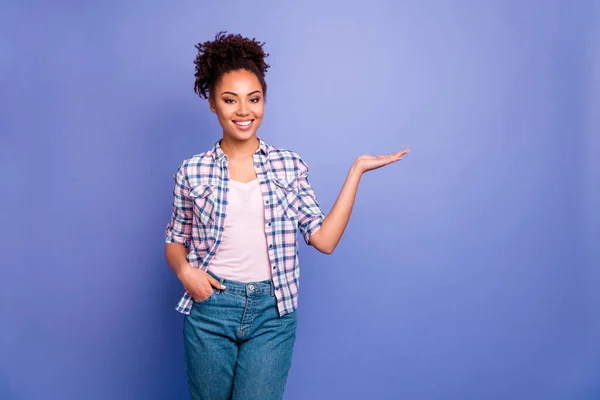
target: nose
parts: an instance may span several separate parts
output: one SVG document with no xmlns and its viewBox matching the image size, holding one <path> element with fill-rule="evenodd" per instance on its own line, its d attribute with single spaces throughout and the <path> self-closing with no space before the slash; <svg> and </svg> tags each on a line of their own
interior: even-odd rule
<svg viewBox="0 0 600 400">
<path fill-rule="evenodd" d="M 236 114 L 240 116 L 245 116 L 249 114 L 247 106 L 245 103 L 246 102 L 238 102 L 239 105 L 237 109 Z"/>
</svg>

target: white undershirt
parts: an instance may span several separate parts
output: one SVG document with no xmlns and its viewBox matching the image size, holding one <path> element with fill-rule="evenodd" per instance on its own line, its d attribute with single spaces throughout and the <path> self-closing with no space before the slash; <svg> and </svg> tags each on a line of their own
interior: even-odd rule
<svg viewBox="0 0 600 400">
<path fill-rule="evenodd" d="M 217 252 L 209 266 L 209 270 L 219 276 L 228 279 L 244 282 L 253 282 L 271 279 L 271 271 L 265 231 L 265 223 L 263 199 L 258 178 L 252 181 L 245 183 L 230 180 L 225 223 L 222 239 Z"/>
</svg>

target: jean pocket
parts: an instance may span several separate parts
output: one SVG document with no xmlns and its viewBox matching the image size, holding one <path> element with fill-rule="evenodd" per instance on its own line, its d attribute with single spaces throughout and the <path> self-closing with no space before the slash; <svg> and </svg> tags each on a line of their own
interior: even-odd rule
<svg viewBox="0 0 600 400">
<path fill-rule="evenodd" d="M 202 304 L 207 302 L 213 298 L 217 293 L 218 289 L 213 288 L 213 290 L 211 294 L 206 298 L 202 300 L 199 300 L 193 299 L 195 304 Z"/>
</svg>

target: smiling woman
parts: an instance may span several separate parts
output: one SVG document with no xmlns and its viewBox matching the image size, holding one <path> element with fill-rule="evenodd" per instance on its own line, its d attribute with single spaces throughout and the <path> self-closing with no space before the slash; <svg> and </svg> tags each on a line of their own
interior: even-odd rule
<svg viewBox="0 0 600 400">
<path fill-rule="evenodd" d="M 398 161 L 409 149 L 386 156 L 359 156 L 352 166 L 332 211 L 325 217 L 308 179 L 308 166 L 295 152 L 269 145 L 256 135 L 263 118 L 267 87 L 264 76 L 267 69 L 263 45 L 255 40 L 221 32 L 214 40 L 197 45 L 195 92 L 208 100 L 211 111 L 216 114 L 222 128 L 222 138 L 209 150 L 184 160 L 175 173 L 173 212 L 165 232 L 167 261 L 186 289 L 176 309 L 184 314 L 184 346 L 189 389 L 192 399 L 281 399 L 291 364 L 297 321 L 299 272 L 297 231 L 301 232 L 306 243 L 327 255 L 334 251 L 348 223 L 360 178 L 364 172 Z"/>
</svg>

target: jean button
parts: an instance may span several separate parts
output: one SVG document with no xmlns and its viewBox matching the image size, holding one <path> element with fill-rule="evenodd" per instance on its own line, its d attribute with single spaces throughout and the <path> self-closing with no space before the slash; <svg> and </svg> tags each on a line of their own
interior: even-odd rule
<svg viewBox="0 0 600 400">
<path fill-rule="evenodd" d="M 254 290 L 254 286 L 255 285 L 251 284 L 247 287 L 251 290 Z"/>
</svg>

